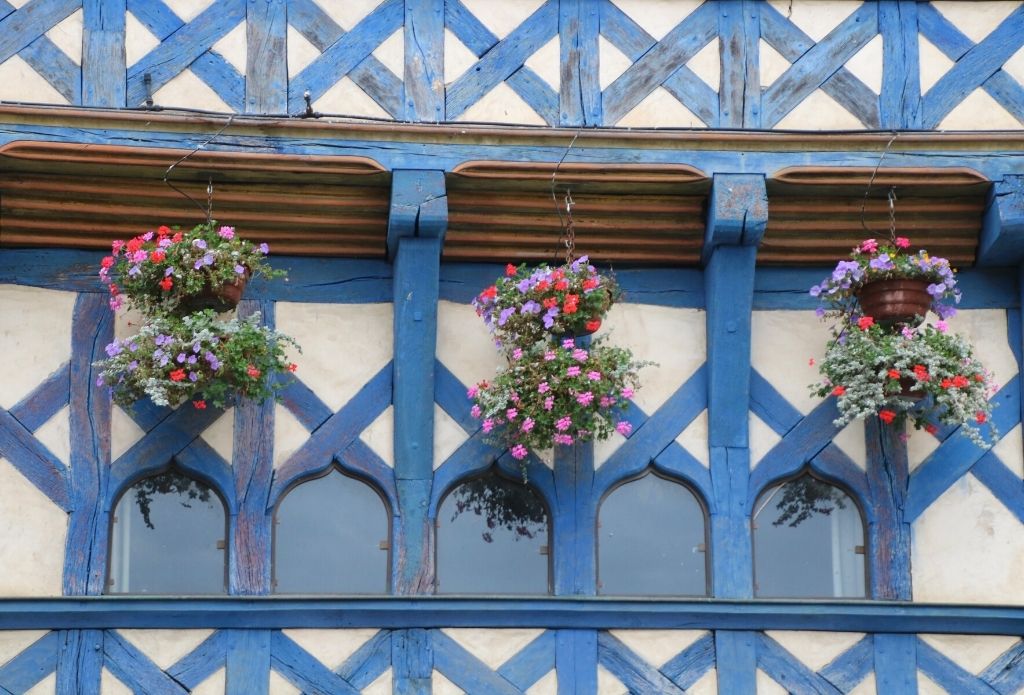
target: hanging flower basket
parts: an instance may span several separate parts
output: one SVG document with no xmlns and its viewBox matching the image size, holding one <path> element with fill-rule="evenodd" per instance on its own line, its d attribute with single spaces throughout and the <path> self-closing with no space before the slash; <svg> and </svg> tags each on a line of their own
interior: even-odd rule
<svg viewBox="0 0 1024 695">
<path fill-rule="evenodd" d="M 165 225 L 127 241 L 113 241 L 112 254 L 101 261 L 100 279 L 109 285 L 111 308 L 118 309 L 126 298 L 129 305 L 150 315 L 167 314 L 178 316 L 207 309 L 223 312 L 234 308 L 241 298 L 246 282 L 255 276 L 280 277 L 284 272 L 272 270 L 265 260 L 270 248 L 265 243 L 257 245 L 236 235 L 234 228 L 210 222 L 198 225 L 189 232 L 175 231 Z"/>
<path fill-rule="evenodd" d="M 810 290 L 812 295 L 821 298 L 829 308 L 819 308 L 818 314 L 833 318 L 832 339 L 819 369 L 824 379 L 810 387 L 817 397 L 836 396 L 840 416 L 833 424 L 841 427 L 856 418 L 878 417 L 881 422 L 899 424 L 909 419 L 916 428 L 937 432 L 936 422 L 959 427 L 961 432 L 983 448 L 990 445 L 982 426 L 993 439 L 997 435 L 990 421 L 992 405 L 988 400 L 997 390 L 987 369 L 974 357 L 972 347 L 965 337 L 950 332 L 945 320 L 956 311 L 942 300 L 960 301 L 955 274 L 946 259 L 933 257 L 923 250 L 911 255 L 904 252 L 911 244 L 905 237 L 895 237 L 891 243 L 882 244 L 871 238 L 854 249 L 850 261 L 840 261 L 830 277 Z M 936 322 L 922 324 L 930 310 L 940 317 Z"/>
<path fill-rule="evenodd" d="M 534 266 L 510 264 L 506 266 L 506 274 L 480 293 L 473 302 L 477 312 L 484 320 L 499 344 L 508 343 L 525 346 L 552 336 L 580 337 L 597 331 L 612 304 L 619 299 L 621 293 L 612 276 L 598 273 L 584 256 L 562 266 L 551 268 L 545 264 Z"/>
<path fill-rule="evenodd" d="M 604 344 L 605 338 L 595 339 L 589 349 L 578 346 L 572 338 L 565 338 L 559 343 L 537 342 L 525 348 L 515 348 L 509 353 L 510 363 L 491 380 L 481 382 L 469 389 L 468 395 L 474 402 L 471 411 L 472 416 L 482 421 L 482 429 L 508 448 L 515 459 L 523 460 L 529 452 L 548 449 L 555 445 L 569 445 L 594 439 L 605 440 L 617 431 L 626 437 L 633 427 L 621 416 L 639 383 L 637 370 L 649 363 L 635 361 L 629 350 Z"/>
<path fill-rule="evenodd" d="M 961 295 L 954 272 L 947 259 L 933 256 L 923 249 L 913 254 L 907 252 L 911 242 L 906 237 L 897 237 L 890 243 L 881 243 L 874 239 L 868 239 L 853 249 L 849 260 L 840 261 L 830 276 L 809 291 L 824 303 L 818 314 L 844 320 L 866 315 L 883 326 L 918 325 L 930 310 L 944 320 L 955 314 L 954 304 L 959 303 Z"/>
<path fill-rule="evenodd" d="M 532 451 L 543 451 L 559 445 L 606 439 L 616 432 L 628 437 L 633 426 L 622 415 L 639 383 L 638 370 L 649 363 L 635 360 L 630 350 L 606 344 L 607 336 L 597 337 L 588 347 L 577 340 L 598 330 L 610 306 L 622 295 L 612 277 L 599 274 L 585 256 L 556 268 L 507 265 L 505 274 L 472 301 L 509 361 L 492 380 L 480 382 L 467 393 L 474 402 L 470 414 L 481 421 L 482 430 L 510 450 L 513 457 L 521 461 Z"/>
<path fill-rule="evenodd" d="M 823 380 L 811 386 L 812 392 L 819 397 L 836 396 L 840 416 L 833 424 L 843 426 L 856 418 L 878 417 L 882 422 L 899 424 L 908 419 L 919 429 L 936 432 L 936 421 L 959 427 L 961 432 L 980 446 L 987 448 L 997 432 L 990 421 L 992 406 L 988 399 L 997 391 L 991 375 L 975 357 L 970 343 L 963 336 L 949 332 L 943 321 L 913 329 L 907 327 L 894 331 L 861 319 L 858 325 L 846 329 L 830 346 L 820 366 Z"/>
<path fill-rule="evenodd" d="M 260 401 L 272 396 L 288 381 L 275 377 L 296 371 L 296 366 L 285 359 L 288 346 L 299 348 L 291 338 L 260 324 L 258 312 L 242 320 L 219 321 L 211 309 L 180 318 L 167 316 L 147 319 L 137 335 L 114 341 L 106 346 L 107 359 L 96 364 L 102 371 L 99 384 L 109 386 L 114 402 L 127 407 L 146 396 L 159 406 L 176 406 L 190 400 L 195 408 L 205 408 L 208 402 L 221 408 L 233 402 L 237 396 Z"/>
</svg>

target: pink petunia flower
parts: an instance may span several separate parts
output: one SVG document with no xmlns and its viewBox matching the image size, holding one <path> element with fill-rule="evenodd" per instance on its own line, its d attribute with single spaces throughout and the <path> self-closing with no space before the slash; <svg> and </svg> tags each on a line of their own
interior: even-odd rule
<svg viewBox="0 0 1024 695">
<path fill-rule="evenodd" d="M 616 431 L 620 434 L 624 436 L 628 436 L 632 430 L 632 425 L 627 421 L 619 421 L 616 425 Z"/>
<path fill-rule="evenodd" d="M 520 460 L 524 459 L 528 454 L 528 450 L 521 444 L 516 444 L 510 451 L 511 454 L 515 459 Z"/>
</svg>

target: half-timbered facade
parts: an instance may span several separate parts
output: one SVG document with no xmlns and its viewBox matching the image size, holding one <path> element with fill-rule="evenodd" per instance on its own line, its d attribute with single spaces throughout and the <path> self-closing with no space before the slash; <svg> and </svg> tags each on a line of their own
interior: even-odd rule
<svg viewBox="0 0 1024 695">
<path fill-rule="evenodd" d="M 1024 6 L 1021 2 L 729 0 L 0 0 L 0 693 L 368 693 L 583 695 L 631 693 L 1018 693 L 1024 689 L 1024 474 L 1021 289 L 1024 254 Z M 614 271 L 626 294 L 603 328 L 650 365 L 629 411 L 630 436 L 566 448 L 527 463 L 529 530 L 489 548 L 458 525 L 460 489 L 474 480 L 522 480 L 517 462 L 490 442 L 470 415 L 466 387 L 493 374 L 499 358 L 469 301 L 510 263 L 563 257 L 565 194 L 572 195 L 577 250 Z M 251 283 L 241 306 L 299 340 L 298 371 L 278 402 L 205 409 L 113 406 L 93 367 L 112 338 L 132 332 L 132 315 L 112 313 L 94 271 L 108 243 L 162 224 L 195 225 L 211 207 L 214 217 L 269 245 L 287 279 Z M 998 380 L 995 445 L 986 451 L 950 430 L 906 434 L 874 420 L 837 429 L 835 401 L 808 395 L 828 336 L 807 290 L 863 237 L 888 234 L 890 190 L 899 232 L 958 265 L 965 298 L 951 327 L 969 335 Z M 140 547 L 135 494 L 170 471 L 204 490 L 168 547 Z M 823 536 L 789 536 L 761 514 L 781 487 L 802 479 L 826 486 L 841 501 Z M 824 590 L 801 595 L 793 583 L 814 573 L 786 559 L 785 548 L 821 546 Z M 182 560 L 173 544 L 194 540 L 204 549 Z M 689 568 L 675 581 L 669 555 Z M 354 543 L 339 559 L 331 543 Z"/>
</svg>

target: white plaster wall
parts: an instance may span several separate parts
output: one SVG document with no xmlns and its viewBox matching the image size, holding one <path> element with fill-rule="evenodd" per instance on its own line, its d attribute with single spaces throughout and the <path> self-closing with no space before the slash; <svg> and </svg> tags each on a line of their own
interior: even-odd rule
<svg viewBox="0 0 1024 695">
<path fill-rule="evenodd" d="M 461 629 L 442 629 L 444 633 L 491 669 L 496 670 L 535 639 L 542 634 L 543 630 L 465 628 Z M 527 695 L 557 695 L 557 677 L 552 670 L 526 691 Z M 436 670 L 432 674 L 433 695 L 461 695 L 465 692 Z"/>
<path fill-rule="evenodd" d="M 766 635 L 775 641 L 787 651 L 813 671 L 817 672 L 853 646 L 865 636 L 861 633 L 815 632 L 809 631 L 767 631 Z"/>
<path fill-rule="evenodd" d="M 814 311 L 753 311 L 752 316 L 752 365 L 792 406 L 805 415 L 820 403 L 820 399 L 811 395 L 808 386 L 819 380 L 818 364 L 823 359 L 830 336 L 827 324 L 815 316 Z"/>
<path fill-rule="evenodd" d="M 1014 515 L 1000 503 L 984 485 L 970 474 L 955 483 L 913 523 L 912 572 L 914 601 L 928 602 L 983 603 L 1024 605 L 1024 594 L 1020 589 L 1020 579 L 1024 572 L 1024 528 Z"/>
<path fill-rule="evenodd" d="M 276 306 L 276 324 L 278 330 L 295 338 L 303 352 L 291 351 L 288 358 L 299 366 L 296 376 L 300 378 L 333 410 L 338 410 L 390 361 L 393 353 L 393 326 L 392 305 L 388 303 L 366 304 L 330 304 L 278 302 Z"/>
<path fill-rule="evenodd" d="M 3 384 L 0 390 L 0 407 L 9 409 L 33 391 L 36 387 L 71 357 L 71 323 L 76 294 L 3 283 L 0 287 L 0 358 L 5 366 Z"/>
<path fill-rule="evenodd" d="M 13 597 L 42 596 L 57 596 L 61 595 L 63 566 L 68 517 L 5 459 L 0 458 L 0 565 L 8 569 L 0 574 L 0 596 Z"/>
</svg>

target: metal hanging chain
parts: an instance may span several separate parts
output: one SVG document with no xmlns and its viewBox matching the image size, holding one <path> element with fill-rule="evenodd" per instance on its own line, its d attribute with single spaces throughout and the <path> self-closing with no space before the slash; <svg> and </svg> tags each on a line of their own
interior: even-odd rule
<svg viewBox="0 0 1024 695">
<path fill-rule="evenodd" d="M 890 228 L 889 226 L 890 241 L 895 245 L 896 233 L 895 203 L 897 199 L 895 186 L 890 188 L 887 196 L 889 206 Z"/>
<path fill-rule="evenodd" d="M 213 218 L 213 193 L 214 189 L 213 185 L 212 176 L 208 177 L 207 194 L 207 200 L 206 221 L 209 226 L 212 222 Z"/>
<path fill-rule="evenodd" d="M 564 197 L 566 218 L 563 235 L 561 234 L 565 248 L 565 262 L 567 266 L 575 260 L 575 229 L 572 209 L 575 203 L 572 197 L 571 190 L 567 189 Z"/>
<path fill-rule="evenodd" d="M 567 186 L 564 198 L 565 209 L 568 217 L 563 217 L 562 208 L 559 204 L 556 191 L 556 182 L 558 173 L 561 166 L 574 146 L 583 128 L 577 128 L 571 140 L 553 170 L 550 183 L 550 194 L 552 202 L 559 220 L 559 234 L 558 241 L 554 249 L 553 255 L 557 258 L 560 248 L 564 245 L 567 250 L 567 257 L 574 253 L 575 241 L 575 232 L 572 226 L 571 208 L 573 203 L 570 190 Z"/>
<path fill-rule="evenodd" d="M 213 142 L 231 126 L 236 114 L 230 114 L 225 124 L 213 135 L 173 163 L 167 168 L 162 181 L 172 189 L 186 198 L 206 214 L 207 224 L 212 220 L 212 196 L 213 192 L 212 175 L 209 179 L 207 190 L 207 204 L 205 208 L 188 193 L 171 183 L 170 176 L 173 170 L 181 163 L 209 145 Z"/>
<path fill-rule="evenodd" d="M 899 132 L 894 132 L 892 136 L 887 143 L 876 164 L 869 179 L 861 205 L 860 210 L 860 223 L 865 232 L 870 235 L 874 232 L 866 225 L 865 218 L 865 210 L 869 195 L 876 177 L 881 166 L 892 145 L 899 136 Z"/>
</svg>

